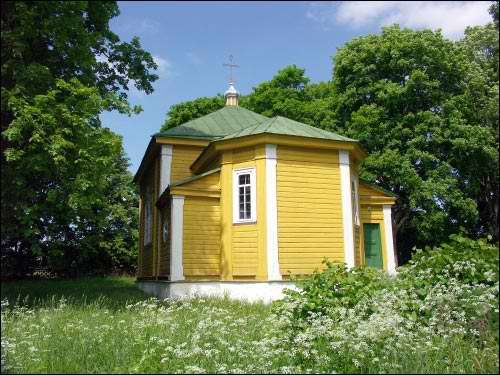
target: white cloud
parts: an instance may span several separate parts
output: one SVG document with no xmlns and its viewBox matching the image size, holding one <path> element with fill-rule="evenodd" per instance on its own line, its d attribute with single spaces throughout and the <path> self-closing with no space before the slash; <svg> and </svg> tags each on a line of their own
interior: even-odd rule
<svg viewBox="0 0 500 375">
<path fill-rule="evenodd" d="M 335 24 L 344 25 L 354 28 L 374 26 L 382 26 L 397 23 L 404 27 L 418 29 L 422 28 L 441 29 L 444 35 L 450 38 L 456 39 L 461 37 L 466 26 L 484 25 L 492 20 L 488 12 L 491 1 L 435 1 L 431 2 L 419 1 L 346 1 L 345 2 L 311 3 L 307 12 L 306 17 L 322 24 L 324 28 L 328 29 Z"/>
<path fill-rule="evenodd" d="M 172 65 L 168 60 L 157 55 L 152 55 L 154 61 L 158 66 L 156 73 L 160 78 L 166 78 L 170 76 L 172 72 Z"/>
</svg>

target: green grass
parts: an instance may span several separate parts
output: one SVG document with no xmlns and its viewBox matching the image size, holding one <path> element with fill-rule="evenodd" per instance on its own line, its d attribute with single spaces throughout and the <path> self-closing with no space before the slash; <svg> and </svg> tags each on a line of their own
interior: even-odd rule
<svg viewBox="0 0 500 375">
<path fill-rule="evenodd" d="M 135 286 L 135 278 L 131 277 L 89 277 L 85 278 L 62 280 L 26 280 L 11 282 L 3 282 L 1 285 L 1 300 L 8 299 L 11 304 L 16 303 L 29 307 L 40 307 L 57 301 L 63 296 L 68 300 L 68 304 L 83 306 L 100 300 L 103 307 L 112 308 L 119 308 L 124 306 L 128 302 L 138 302 L 148 297 Z"/>
<path fill-rule="evenodd" d="M 308 371 L 308 358 L 303 359 L 293 344 L 277 344 L 276 321 L 272 316 L 270 306 L 237 302 L 224 299 L 196 299 L 188 301 L 166 301 L 158 304 L 136 288 L 133 277 L 106 277 L 61 281 L 23 281 L 2 283 L 2 372 L 17 373 L 174 373 L 213 372 L 224 373 L 259 373 Z M 489 329 L 478 345 L 466 340 L 447 340 L 440 351 L 433 355 L 411 356 L 401 350 L 393 360 L 395 365 L 390 372 L 436 373 L 489 373 L 498 371 L 498 334 Z M 339 372 L 385 372 L 376 362 L 371 368 L 360 369 L 353 366 L 350 358 L 336 358 L 334 353 L 334 369 Z M 333 370 L 312 366 L 310 371 L 328 372 Z M 325 349 L 315 355 L 319 356 L 332 352 Z M 498 330 L 498 320 L 493 326 Z"/>
<path fill-rule="evenodd" d="M 262 364 L 252 354 L 256 343 L 263 338 L 271 308 L 262 304 L 248 304 L 222 299 L 198 300 L 157 304 L 137 289 L 132 278 L 107 277 L 62 281 L 25 281 L 2 284 L 2 300 L 7 299 L 10 305 L 2 315 L 2 372 L 30 373 L 189 372 L 206 371 L 211 372 L 242 371 L 249 368 L 258 368 Z M 12 304 L 21 304 L 16 308 L 11 310 Z"/>
</svg>

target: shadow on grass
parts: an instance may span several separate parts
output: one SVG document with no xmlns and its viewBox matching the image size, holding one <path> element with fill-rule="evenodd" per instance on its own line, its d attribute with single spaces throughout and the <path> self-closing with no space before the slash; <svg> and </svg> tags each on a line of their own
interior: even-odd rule
<svg viewBox="0 0 500 375">
<path fill-rule="evenodd" d="M 67 304 L 82 306 L 98 303 L 102 306 L 112 309 L 116 309 L 124 306 L 128 303 L 132 303 L 146 299 L 148 296 L 138 289 L 135 283 L 135 278 L 131 277 L 124 277 L 111 276 L 107 277 L 92 277 L 62 280 L 27 280 L 7 282 L 2 282 L 1 287 L 1 300 L 7 299 L 10 305 L 20 305 L 28 307 L 47 307 L 52 306 L 57 303 L 63 296 Z"/>
</svg>

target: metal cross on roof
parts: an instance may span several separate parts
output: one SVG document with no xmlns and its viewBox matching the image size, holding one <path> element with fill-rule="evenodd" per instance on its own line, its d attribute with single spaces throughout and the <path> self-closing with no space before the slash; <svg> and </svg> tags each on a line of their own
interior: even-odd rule
<svg viewBox="0 0 500 375">
<path fill-rule="evenodd" d="M 229 55 L 229 63 L 224 63 L 223 66 L 225 66 L 229 67 L 230 71 L 230 84 L 232 84 L 234 83 L 233 74 L 233 68 L 239 67 L 239 65 L 233 64 L 233 56 L 231 55 Z"/>
</svg>

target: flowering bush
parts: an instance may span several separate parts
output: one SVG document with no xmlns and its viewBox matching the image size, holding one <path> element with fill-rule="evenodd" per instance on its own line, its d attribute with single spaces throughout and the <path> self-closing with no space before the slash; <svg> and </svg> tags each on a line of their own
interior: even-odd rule
<svg viewBox="0 0 500 375">
<path fill-rule="evenodd" d="M 451 235 L 450 241 L 432 249 L 428 248 L 424 250 L 416 250 L 408 265 L 400 268 L 399 278 L 407 280 L 419 287 L 428 287 L 439 283 L 446 284 L 450 281 L 458 280 L 461 283 L 470 285 L 479 284 L 483 284 L 492 285 L 499 280 L 499 249 L 482 239 L 474 240 L 458 235 Z"/>
<path fill-rule="evenodd" d="M 288 293 L 287 297 L 274 307 L 280 339 L 276 341 L 289 348 L 293 348 L 295 364 L 302 369 L 304 365 L 321 372 L 388 372 L 415 371 L 415 360 L 428 358 L 418 365 L 422 372 L 431 372 L 440 370 L 432 367 L 436 362 L 427 359 L 438 357 L 438 362 L 445 365 L 446 371 L 461 371 L 452 355 L 458 355 L 457 348 L 463 348 L 463 356 L 472 363 L 474 356 L 486 356 L 498 368 L 498 336 L 492 339 L 488 333 L 498 328 L 498 249 L 483 242 L 454 236 L 450 242 L 432 250 L 418 251 L 414 260 L 407 266 L 400 268 L 398 276 L 391 279 L 376 271 L 365 269 L 355 269 L 348 271 L 341 266 L 328 264 L 325 272 L 317 273 L 302 283 L 303 291 Z M 495 342 L 487 346 L 484 336 Z M 471 371 L 482 371 L 471 363 Z"/>
<path fill-rule="evenodd" d="M 335 308 L 343 308 L 348 309 L 353 307 L 358 304 L 361 299 L 371 295 L 384 286 L 389 285 L 389 278 L 384 272 L 371 268 L 355 268 L 349 272 L 344 265 L 334 264 L 325 260 L 326 269 L 322 272 L 316 271 L 308 278 L 295 280 L 300 288 L 299 290 L 286 290 L 285 293 L 289 296 L 283 302 L 279 301 L 276 306 L 293 301 L 296 307 L 293 311 L 294 318 L 299 319 L 304 319 L 313 313 L 325 313 Z"/>
</svg>

